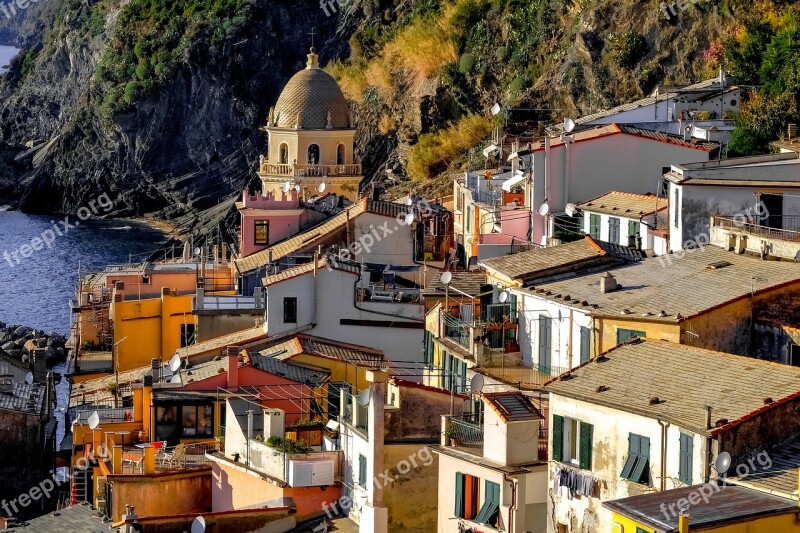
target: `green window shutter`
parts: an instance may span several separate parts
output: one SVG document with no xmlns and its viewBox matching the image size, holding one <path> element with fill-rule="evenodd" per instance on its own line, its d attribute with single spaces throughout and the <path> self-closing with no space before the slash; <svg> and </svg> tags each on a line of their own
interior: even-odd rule
<svg viewBox="0 0 800 533">
<path fill-rule="evenodd" d="M 631 479 L 631 476 L 639 456 L 640 444 L 639 436 L 631 433 L 629 435 L 629 441 L 628 456 L 620 476 L 626 479 Z"/>
<path fill-rule="evenodd" d="M 500 504 L 500 485 L 489 481 L 486 482 L 487 494 L 491 495 L 487 499 L 493 503 Z"/>
<path fill-rule="evenodd" d="M 628 232 L 629 236 L 632 235 L 634 236 L 639 234 L 640 232 L 640 223 L 636 221 L 630 220 L 629 223 Z"/>
<path fill-rule="evenodd" d="M 582 364 L 590 360 L 590 344 L 591 340 L 590 333 L 590 329 L 586 327 L 581 326 L 580 331 L 580 363 Z"/>
<path fill-rule="evenodd" d="M 553 436 L 553 440 L 552 459 L 556 461 L 562 461 L 563 457 L 563 417 L 558 415 L 553 415 L 553 426 L 552 430 Z"/>
<path fill-rule="evenodd" d="M 591 470 L 592 439 L 593 431 L 593 427 L 591 424 L 580 422 L 580 436 L 579 465 L 581 469 Z"/>
<path fill-rule="evenodd" d="M 649 465 L 650 445 L 650 441 L 648 437 L 639 436 L 639 456 L 630 478 L 633 481 L 645 484 L 649 482 Z"/>
<path fill-rule="evenodd" d="M 464 517 L 464 492 L 465 476 L 462 472 L 457 472 L 456 475 L 455 506 L 455 516 L 460 518 Z"/>
<path fill-rule="evenodd" d="M 359 486 L 366 487 L 367 474 L 367 470 L 366 457 L 362 455 L 359 455 Z"/>
<path fill-rule="evenodd" d="M 691 435 L 680 433 L 680 452 L 679 475 L 680 481 L 687 485 L 692 485 L 692 479 L 693 439 Z"/>
</svg>

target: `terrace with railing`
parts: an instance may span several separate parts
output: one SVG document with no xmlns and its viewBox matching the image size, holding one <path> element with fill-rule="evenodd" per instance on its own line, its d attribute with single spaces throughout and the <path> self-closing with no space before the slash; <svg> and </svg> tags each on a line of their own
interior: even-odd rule
<svg viewBox="0 0 800 533">
<path fill-rule="evenodd" d="M 446 416 L 445 431 L 446 445 L 477 456 L 482 458 L 484 449 L 484 432 L 479 415 L 478 413 L 469 413 L 461 415 Z"/>
<path fill-rule="evenodd" d="M 112 447 L 112 463 L 113 473 L 118 473 L 130 475 L 140 475 L 178 471 L 198 468 L 206 466 L 212 463 L 206 455 L 217 450 L 217 444 L 213 441 L 181 444 L 173 446 L 162 446 L 163 443 L 147 443 L 134 446 L 123 446 L 121 450 L 121 459 L 118 472 L 113 463 L 114 449 Z M 147 449 L 152 449 L 152 471 L 147 467 L 146 462 L 149 455 Z"/>
<path fill-rule="evenodd" d="M 362 164 L 337 164 L 333 165 L 307 164 L 285 164 L 273 163 L 266 160 L 262 160 L 260 166 L 260 174 L 272 176 L 287 177 L 353 177 L 362 175 Z"/>
<path fill-rule="evenodd" d="M 800 216 L 770 216 L 763 220 L 757 222 L 749 220 L 742 215 L 732 216 L 715 215 L 711 218 L 709 242 L 714 245 L 741 253 L 747 252 L 760 255 L 764 258 L 768 256 L 792 260 L 800 260 Z"/>
<path fill-rule="evenodd" d="M 748 221 L 741 216 L 729 216 L 717 215 L 712 218 L 712 226 L 714 227 L 748 233 L 755 236 L 770 239 L 775 239 L 800 242 L 800 216 L 768 216 L 764 225 Z"/>
</svg>

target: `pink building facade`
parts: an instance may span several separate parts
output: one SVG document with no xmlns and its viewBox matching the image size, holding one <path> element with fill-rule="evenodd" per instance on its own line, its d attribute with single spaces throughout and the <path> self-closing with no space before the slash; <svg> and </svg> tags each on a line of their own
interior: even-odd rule
<svg viewBox="0 0 800 533">
<path fill-rule="evenodd" d="M 251 195 L 244 191 L 241 202 L 237 202 L 236 206 L 241 216 L 241 225 L 239 233 L 239 247 L 241 257 L 246 257 L 264 249 L 271 245 L 294 235 L 322 219 L 324 215 L 301 207 L 299 193 L 293 189 L 286 193 L 277 194 L 270 192 Z"/>
</svg>

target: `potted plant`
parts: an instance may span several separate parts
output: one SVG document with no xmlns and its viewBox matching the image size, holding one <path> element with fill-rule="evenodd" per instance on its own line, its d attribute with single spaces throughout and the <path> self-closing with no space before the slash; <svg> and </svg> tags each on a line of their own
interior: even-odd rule
<svg viewBox="0 0 800 533">
<path fill-rule="evenodd" d="M 462 440 L 458 438 L 456 428 L 452 423 L 448 423 L 445 431 L 445 435 L 450 444 L 451 447 L 457 447 L 462 444 Z"/>
</svg>

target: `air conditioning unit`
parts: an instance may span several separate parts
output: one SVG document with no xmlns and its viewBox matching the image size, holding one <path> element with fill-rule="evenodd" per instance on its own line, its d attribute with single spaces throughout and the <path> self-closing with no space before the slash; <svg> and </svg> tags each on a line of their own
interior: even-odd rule
<svg viewBox="0 0 800 533">
<path fill-rule="evenodd" d="M 294 487 L 324 486 L 333 485 L 334 481 L 334 465 L 333 460 L 299 461 L 290 460 L 289 465 L 289 486 Z"/>
</svg>

